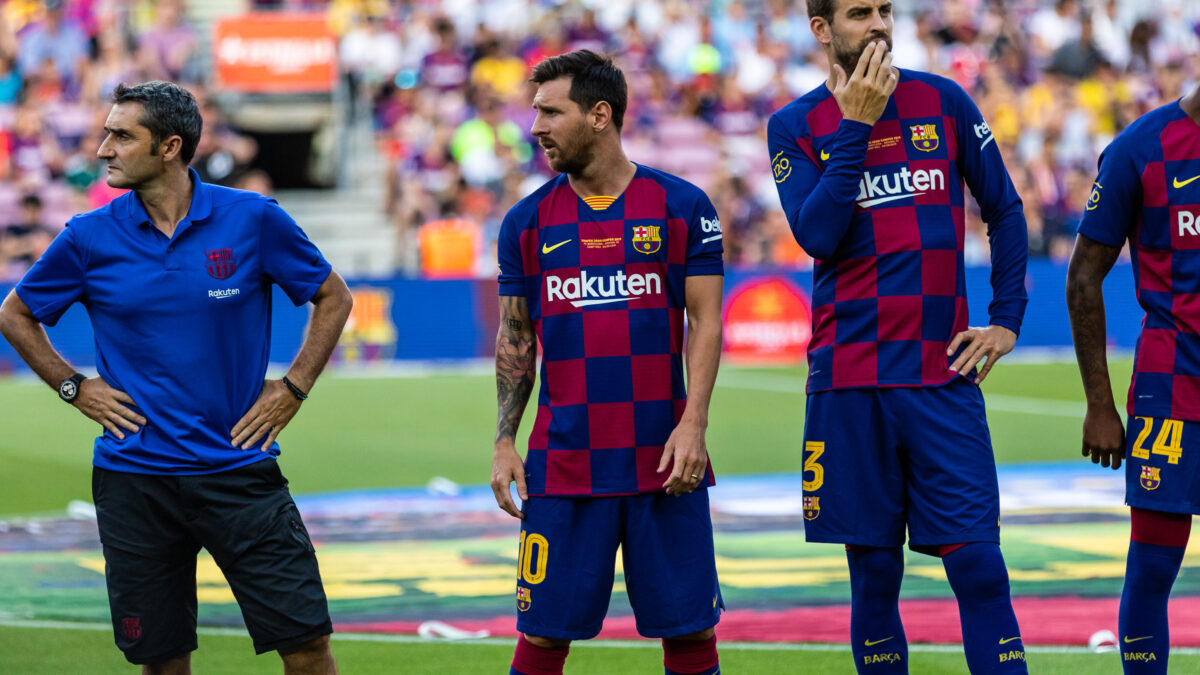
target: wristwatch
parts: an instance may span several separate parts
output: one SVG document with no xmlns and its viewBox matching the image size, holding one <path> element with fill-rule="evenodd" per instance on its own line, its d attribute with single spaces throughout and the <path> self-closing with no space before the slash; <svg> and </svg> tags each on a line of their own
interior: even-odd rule
<svg viewBox="0 0 1200 675">
<path fill-rule="evenodd" d="M 61 382 L 58 389 L 59 396 L 64 401 L 70 403 L 74 401 L 78 395 L 80 383 L 87 379 L 85 375 L 77 372 L 69 378 Z"/>
</svg>

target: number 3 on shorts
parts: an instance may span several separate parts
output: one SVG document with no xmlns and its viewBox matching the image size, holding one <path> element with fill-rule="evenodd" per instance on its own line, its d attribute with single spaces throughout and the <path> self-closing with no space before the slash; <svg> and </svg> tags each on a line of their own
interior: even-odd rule
<svg viewBox="0 0 1200 675">
<path fill-rule="evenodd" d="M 805 443 L 805 457 L 803 470 L 804 478 L 802 489 L 806 492 L 810 492 L 818 490 L 823 484 L 824 472 L 823 466 L 817 461 L 824 452 L 824 442 L 810 441 Z M 812 480 L 806 480 L 810 471 L 812 474 Z"/>
<path fill-rule="evenodd" d="M 545 579 L 548 555 L 548 542 L 544 536 L 536 533 L 528 534 L 522 529 L 520 539 L 518 558 L 519 578 L 531 585 L 539 584 Z"/>
<path fill-rule="evenodd" d="M 1183 424 L 1182 420 L 1162 419 L 1162 424 L 1151 449 L 1147 450 L 1143 444 L 1151 432 L 1155 418 L 1143 417 L 1135 417 L 1143 422 L 1143 426 L 1133 445 L 1131 454 L 1135 458 L 1146 460 L 1150 459 L 1150 453 L 1166 456 L 1169 464 L 1178 464 L 1182 453 L 1182 440 Z"/>
</svg>

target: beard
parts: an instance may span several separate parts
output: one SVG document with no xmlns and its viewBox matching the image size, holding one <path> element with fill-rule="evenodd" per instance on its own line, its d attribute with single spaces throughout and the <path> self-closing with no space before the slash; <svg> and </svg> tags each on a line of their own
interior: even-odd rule
<svg viewBox="0 0 1200 675">
<path fill-rule="evenodd" d="M 890 35 L 882 34 L 874 34 L 866 38 L 855 46 L 841 39 L 834 31 L 832 44 L 836 63 L 842 66 L 848 79 L 854 73 L 863 52 L 870 43 L 881 39 L 886 43 L 889 54 L 892 49 L 892 39 Z"/>
<path fill-rule="evenodd" d="M 572 138 L 566 139 L 567 143 L 563 144 L 555 143 L 552 148 L 557 151 L 556 156 L 552 160 L 548 155 L 547 160 L 551 169 L 559 173 L 564 173 L 570 175 L 580 175 L 594 160 L 594 152 L 589 139 L 582 132 L 578 134 L 572 134 Z"/>
</svg>

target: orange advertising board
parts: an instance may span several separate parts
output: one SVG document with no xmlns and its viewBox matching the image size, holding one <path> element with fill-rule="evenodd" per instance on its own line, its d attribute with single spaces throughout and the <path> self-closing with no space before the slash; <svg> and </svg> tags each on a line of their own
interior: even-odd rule
<svg viewBox="0 0 1200 675">
<path fill-rule="evenodd" d="M 220 19 L 214 25 L 213 51 L 216 86 L 222 89 L 248 93 L 311 93 L 331 91 L 335 83 L 337 60 L 337 44 L 323 14 L 307 13 L 256 13 Z"/>
<path fill-rule="evenodd" d="M 724 353 L 735 360 L 755 362 L 799 362 L 803 360 L 812 334 L 810 305 L 805 293 L 784 277 L 762 277 L 745 283 L 733 290 L 726 302 L 724 316 Z"/>
</svg>

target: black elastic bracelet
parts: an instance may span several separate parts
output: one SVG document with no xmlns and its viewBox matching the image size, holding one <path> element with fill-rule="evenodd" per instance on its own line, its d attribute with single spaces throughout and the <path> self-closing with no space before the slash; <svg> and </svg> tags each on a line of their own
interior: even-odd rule
<svg viewBox="0 0 1200 675">
<path fill-rule="evenodd" d="M 309 395 L 304 392 L 296 385 L 288 379 L 286 375 L 282 377 L 283 384 L 284 383 L 297 400 L 303 401 L 307 399 Z"/>
</svg>

